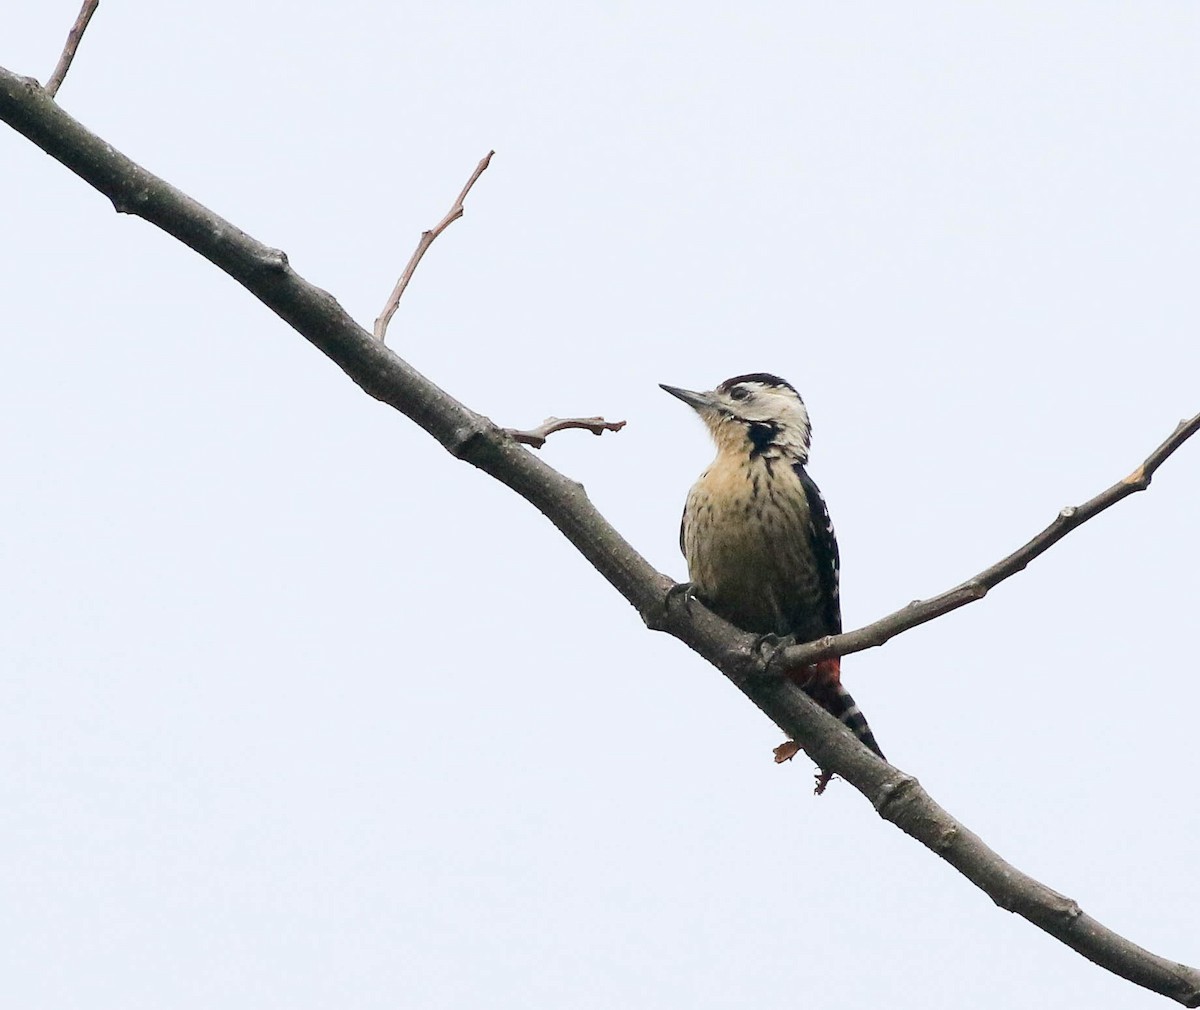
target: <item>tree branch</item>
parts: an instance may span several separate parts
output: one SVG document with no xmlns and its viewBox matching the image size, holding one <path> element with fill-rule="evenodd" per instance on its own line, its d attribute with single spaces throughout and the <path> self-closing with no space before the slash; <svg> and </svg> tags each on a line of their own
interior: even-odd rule
<svg viewBox="0 0 1200 1010">
<path fill-rule="evenodd" d="M 46 93 L 52 98 L 56 96 L 71 65 L 83 35 L 99 4 L 99 0 L 84 0 L 80 13 L 71 29 L 57 65 L 45 86 Z"/>
<path fill-rule="evenodd" d="M 918 600 L 864 627 L 837 636 L 827 636 L 815 642 L 780 648 L 772 658 L 770 665 L 773 670 L 795 669 L 832 656 L 842 656 L 882 645 L 899 634 L 984 598 L 993 587 L 1016 574 L 1075 529 L 1130 495 L 1147 489 L 1155 472 L 1183 443 L 1200 429 L 1199 413 L 1192 418 L 1180 421 L 1174 431 L 1129 475 L 1083 504 L 1063 508 L 1051 524 L 1016 551 L 959 585 L 927 600 Z"/>
<path fill-rule="evenodd" d="M 381 342 L 385 341 L 387 328 L 398 307 L 401 298 L 413 275 L 417 266 L 434 240 L 454 222 L 463 216 L 465 199 L 476 182 L 487 168 L 495 152 L 490 150 L 480 161 L 448 212 L 434 228 L 423 232 L 416 248 L 407 264 L 374 326 L 374 338 Z"/>
<path fill-rule="evenodd" d="M 1006 909 L 1012 910 L 1107 970 L 1192 1008 L 1200 1005 L 1200 972 L 1149 953 L 1086 916 L 1077 905 L 1013 868 L 934 802 L 913 778 L 871 755 L 849 732 L 785 679 L 769 677 L 755 640 L 704 609 L 667 595 L 674 582 L 654 570 L 595 509 L 581 486 L 552 469 L 485 418 L 454 400 L 356 324 L 330 294 L 307 283 L 291 269 L 283 252 L 265 246 L 125 157 L 63 112 L 36 82 L 0 69 L 0 118 L 110 199 L 119 212 L 134 213 L 180 240 L 235 279 L 339 366 L 370 395 L 395 407 L 436 438 L 448 451 L 501 481 L 537 507 L 637 610 L 648 626 L 672 634 L 716 666 L 823 768 L 839 774 L 870 799 L 881 815 L 939 855 Z"/>
<path fill-rule="evenodd" d="M 538 450 L 544 445 L 549 435 L 562 430 L 573 429 L 582 429 L 587 430 L 598 436 L 605 431 L 619 432 L 626 425 L 626 421 L 609 422 L 601 417 L 560 419 L 555 417 L 549 417 L 537 428 L 528 430 L 504 429 L 505 433 L 521 444 L 527 444 Z"/>
</svg>

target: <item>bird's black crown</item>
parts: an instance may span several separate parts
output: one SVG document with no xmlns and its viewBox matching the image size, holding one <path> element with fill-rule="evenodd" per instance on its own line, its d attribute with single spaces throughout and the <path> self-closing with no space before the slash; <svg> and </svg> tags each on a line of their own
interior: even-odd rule
<svg viewBox="0 0 1200 1010">
<path fill-rule="evenodd" d="M 768 373 L 751 373 L 728 378 L 717 387 L 717 392 L 727 393 L 737 384 L 745 382 L 756 382 L 766 386 L 787 388 L 799 397 L 797 390 L 787 381 L 775 375 Z"/>
</svg>

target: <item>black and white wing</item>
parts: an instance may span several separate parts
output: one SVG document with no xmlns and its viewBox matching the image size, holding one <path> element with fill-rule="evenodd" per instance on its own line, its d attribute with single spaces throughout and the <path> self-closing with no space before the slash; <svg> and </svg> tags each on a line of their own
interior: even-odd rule
<svg viewBox="0 0 1200 1010">
<path fill-rule="evenodd" d="M 820 585 L 819 615 L 825 628 L 822 634 L 840 634 L 842 630 L 840 603 L 840 556 L 833 524 L 825 501 L 817 485 L 808 474 L 802 463 L 796 463 L 793 467 L 806 495 L 810 522 L 810 540 Z"/>
</svg>

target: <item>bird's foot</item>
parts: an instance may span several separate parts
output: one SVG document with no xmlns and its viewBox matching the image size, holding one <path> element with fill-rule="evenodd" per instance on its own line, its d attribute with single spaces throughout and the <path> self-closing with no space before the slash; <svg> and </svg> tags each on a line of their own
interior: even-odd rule
<svg viewBox="0 0 1200 1010">
<path fill-rule="evenodd" d="M 685 608 L 690 615 L 692 609 L 692 605 L 696 598 L 695 584 L 691 581 L 674 585 L 667 592 L 664 602 L 664 607 L 669 608 L 674 597 L 681 597 Z"/>
<path fill-rule="evenodd" d="M 784 648 L 793 644 L 795 639 L 791 636 L 782 637 L 774 633 L 767 633 L 757 637 L 751 648 L 764 667 L 763 673 L 769 676 L 778 676 L 780 671 L 773 669 L 776 656 Z"/>
<path fill-rule="evenodd" d="M 686 611 L 690 617 L 692 613 L 692 603 L 696 599 L 694 583 L 689 582 L 673 584 L 666 592 L 662 599 L 660 611 L 656 612 L 645 618 L 647 625 L 653 630 L 661 630 L 666 626 L 673 602 L 676 598 L 681 597 Z"/>
</svg>

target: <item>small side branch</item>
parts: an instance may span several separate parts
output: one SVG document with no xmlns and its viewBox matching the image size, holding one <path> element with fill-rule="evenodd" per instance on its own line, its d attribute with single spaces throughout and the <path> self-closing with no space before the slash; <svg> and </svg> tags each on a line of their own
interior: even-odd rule
<svg viewBox="0 0 1200 1010">
<path fill-rule="evenodd" d="M 1200 429 L 1200 414 L 1180 422 L 1174 431 L 1131 474 L 1083 504 L 1063 508 L 1051 524 L 1016 551 L 959 585 L 929 599 L 916 601 L 881 619 L 851 632 L 780 650 L 772 660 L 772 669 L 791 669 L 834 656 L 843 656 L 882 645 L 897 635 L 983 598 L 993 587 L 1016 574 L 1072 531 L 1130 495 L 1147 489 L 1156 470 L 1186 441 Z"/>
<path fill-rule="evenodd" d="M 490 151 L 480 161 L 448 212 L 434 228 L 423 232 L 416 248 L 374 325 L 373 336 L 381 343 L 385 341 L 387 328 L 398 307 L 400 300 L 424 254 L 441 233 L 464 214 L 464 202 L 471 189 L 489 165 L 495 151 Z"/>
<path fill-rule="evenodd" d="M 545 443 L 549 435 L 561 430 L 572 429 L 585 429 L 598 436 L 605 431 L 619 431 L 626 425 L 626 421 L 609 422 L 600 417 L 562 419 L 550 416 L 537 428 L 527 430 L 505 429 L 505 433 L 521 444 L 529 445 L 539 450 Z"/>
<path fill-rule="evenodd" d="M 56 96 L 71 65 L 83 35 L 91 19 L 99 4 L 99 0 L 85 0 L 74 25 L 71 29 L 58 63 L 44 89 L 52 98 Z"/>
</svg>

